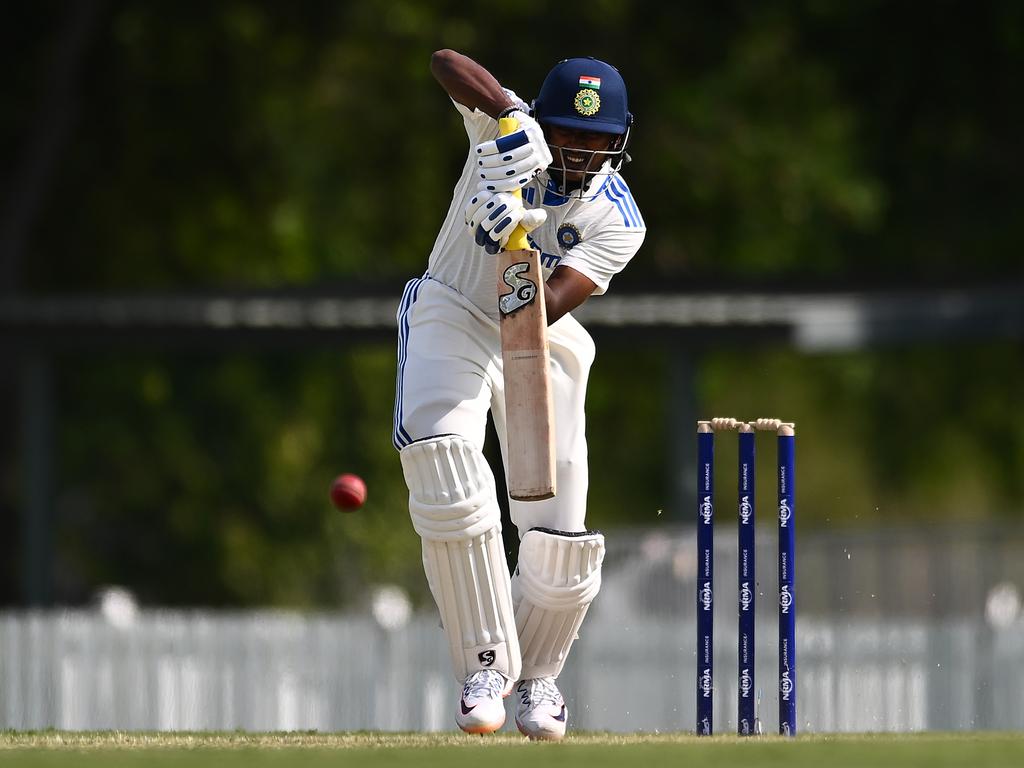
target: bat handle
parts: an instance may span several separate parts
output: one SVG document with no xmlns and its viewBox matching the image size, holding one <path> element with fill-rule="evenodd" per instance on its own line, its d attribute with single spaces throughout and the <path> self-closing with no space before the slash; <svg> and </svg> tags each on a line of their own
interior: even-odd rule
<svg viewBox="0 0 1024 768">
<path fill-rule="evenodd" d="M 530 248 L 526 232 L 518 224 L 510 236 L 505 250 L 527 250 Z M 515 118 L 509 117 L 499 118 L 499 132 L 501 136 L 508 135 L 515 132 L 519 128 L 519 123 Z M 521 200 L 522 197 L 522 191 L 518 188 L 510 193 Z"/>
</svg>

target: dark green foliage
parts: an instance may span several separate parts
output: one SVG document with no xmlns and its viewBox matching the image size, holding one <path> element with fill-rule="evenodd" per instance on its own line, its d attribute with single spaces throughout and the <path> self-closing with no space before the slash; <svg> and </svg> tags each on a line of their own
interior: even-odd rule
<svg viewBox="0 0 1024 768">
<path fill-rule="evenodd" d="M 1007 0 L 978 3 L 666 3 L 595 0 L 588 4 L 381 1 L 175 4 L 126 0 L 101 4 L 66 102 L 69 138 L 57 148 L 12 291 L 48 294 L 311 289 L 398 295 L 405 278 L 421 273 L 466 151 L 459 117 L 427 70 L 431 51 L 452 46 L 482 61 L 504 83 L 529 99 L 552 63 L 567 56 L 594 54 L 620 66 L 637 120 L 627 177 L 649 225 L 648 242 L 612 291 L 745 283 L 761 286 L 961 283 L 1022 278 L 1023 217 L 1020 76 L 1024 68 L 1024 5 Z M 359 600 L 363 583 L 400 582 L 424 594 L 417 540 L 408 523 L 399 463 L 390 443 L 395 351 L 388 345 L 346 345 L 332 351 L 240 352 L 218 356 L 157 349 L 64 355 L 59 358 L 58 598 L 83 601 L 99 583 L 125 583 L 152 603 L 335 605 Z M 601 527 L 679 523 L 691 514 L 677 478 L 684 455 L 673 415 L 672 355 L 691 354 L 697 375 L 692 407 L 713 414 L 785 415 L 800 422 L 799 483 L 802 523 L 812 527 L 901 518 L 975 518 L 1019 514 L 1024 478 L 1021 395 L 1024 371 L 1019 345 L 901 349 L 811 357 L 767 346 L 696 351 L 656 338 L 600 346 L 587 413 L 593 470 L 591 523 Z M 50 70 L 69 6 L 38 2 L 9 9 L 0 54 L 8 85 L 0 118 L 1 214 L 13 210 L 24 155 L 41 131 Z M 328 506 L 327 487 L 338 471 L 359 471 L 371 487 L 365 511 L 344 517 Z M 14 469 L 6 468 L 2 493 L 15 498 Z"/>
</svg>

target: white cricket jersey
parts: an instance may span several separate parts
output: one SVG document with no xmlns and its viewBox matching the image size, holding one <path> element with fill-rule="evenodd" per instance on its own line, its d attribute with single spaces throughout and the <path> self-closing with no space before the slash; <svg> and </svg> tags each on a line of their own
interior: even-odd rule
<svg viewBox="0 0 1024 768">
<path fill-rule="evenodd" d="M 545 280 L 557 265 L 566 265 L 583 274 L 596 284 L 595 294 L 605 293 L 612 277 L 623 269 L 642 244 L 646 233 L 645 224 L 626 183 L 618 173 L 597 177 L 584 199 L 560 196 L 554 183 L 545 171 L 522 189 L 526 208 L 544 207 L 548 213 L 546 222 L 528 236 L 532 247 L 540 252 Z M 444 223 L 438 235 L 429 259 L 428 276 L 454 288 L 494 320 L 498 320 L 497 299 L 497 282 L 494 257 L 476 244 L 465 223 L 465 209 L 479 182 L 475 146 L 498 137 L 498 122 L 484 113 L 454 102 L 463 117 L 469 140 L 469 153 Z M 528 108 L 512 91 L 505 91 L 526 112 Z"/>
</svg>

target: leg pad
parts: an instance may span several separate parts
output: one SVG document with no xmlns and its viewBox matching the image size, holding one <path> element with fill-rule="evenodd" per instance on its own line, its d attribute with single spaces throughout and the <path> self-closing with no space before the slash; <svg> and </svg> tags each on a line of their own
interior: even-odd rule
<svg viewBox="0 0 1024 768">
<path fill-rule="evenodd" d="M 410 495 L 410 513 L 415 530 L 421 536 L 424 569 L 449 642 L 455 675 L 460 684 L 472 672 L 482 669 L 495 669 L 514 681 L 519 677 L 521 662 L 510 589 L 510 578 L 501 537 L 500 512 L 497 503 L 493 476 L 481 452 L 470 442 L 453 434 L 414 442 L 399 452 Z"/>
<path fill-rule="evenodd" d="M 516 622 L 523 659 L 522 678 L 557 677 L 563 666 L 590 604 L 600 589 L 602 564 L 605 550 L 603 534 L 592 531 L 572 533 L 534 527 L 521 539 L 518 569 L 512 583 L 513 596 L 516 607 Z"/>
</svg>

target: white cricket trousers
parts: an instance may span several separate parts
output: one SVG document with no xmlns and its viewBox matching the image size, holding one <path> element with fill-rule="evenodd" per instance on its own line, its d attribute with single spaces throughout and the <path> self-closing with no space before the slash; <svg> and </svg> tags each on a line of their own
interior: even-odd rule
<svg viewBox="0 0 1024 768">
<path fill-rule="evenodd" d="M 396 449 L 432 436 L 456 433 L 483 450 L 487 413 L 490 409 L 499 440 L 507 478 L 506 427 L 499 325 L 454 289 L 429 277 L 413 279 L 407 284 L 398 312 L 399 336 L 394 438 Z M 549 327 L 550 375 L 555 412 L 557 493 L 553 499 L 530 502 L 509 501 L 510 515 L 521 536 L 532 527 L 544 527 L 571 532 L 586 531 L 585 519 L 588 478 L 585 427 L 585 396 L 590 367 L 596 350 L 588 332 L 568 314 Z"/>
</svg>

